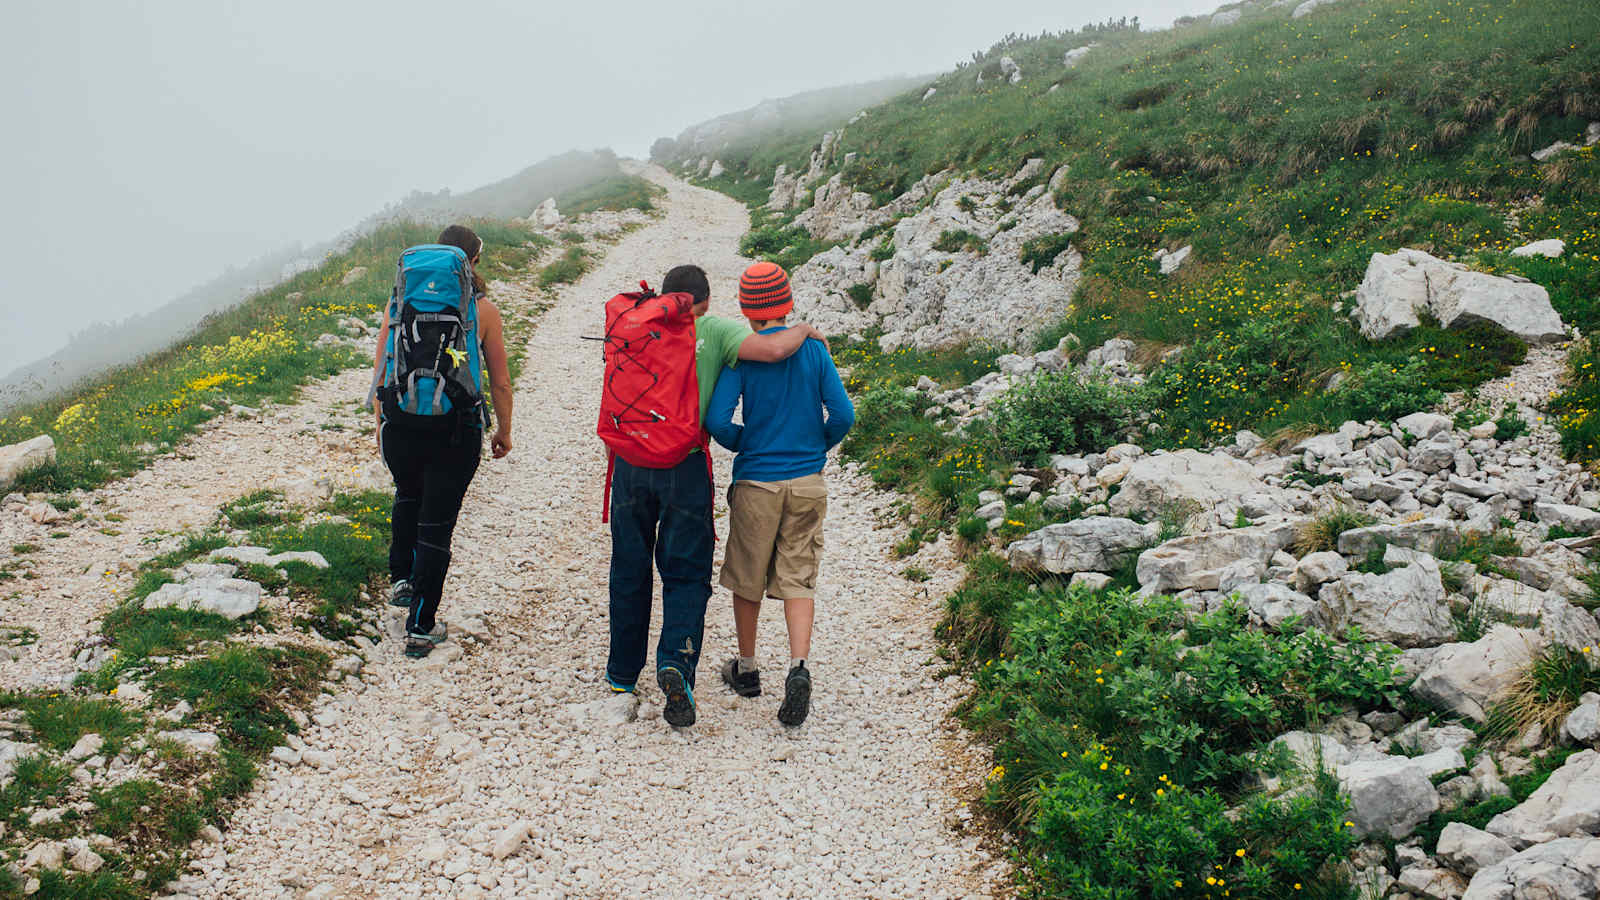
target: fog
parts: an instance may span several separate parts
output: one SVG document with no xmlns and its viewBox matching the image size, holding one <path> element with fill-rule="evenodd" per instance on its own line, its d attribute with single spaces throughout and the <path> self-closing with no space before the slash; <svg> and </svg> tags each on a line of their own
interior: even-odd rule
<svg viewBox="0 0 1600 900">
<path fill-rule="evenodd" d="M 1112 17 L 1138 15 L 1146 29 L 1216 7 L 1216 0 L 1134 0 L 1113 6 L 1081 0 L 825 0 L 781 5 L 734 0 L 554 4 L 513 0 L 444 4 L 415 0 L 357 3 L 298 0 L 8 0 L 8 51 L 0 57 L 0 107 L 8 138 L 0 145 L 0 278 L 5 327 L 0 329 L 0 373 L 51 354 L 88 325 L 149 311 L 234 267 L 290 246 L 322 242 L 414 190 L 468 190 L 567 149 L 610 146 L 623 156 L 645 157 L 651 142 L 696 122 L 775 98 L 825 86 L 945 70 L 1011 32 L 1057 31 Z"/>
</svg>

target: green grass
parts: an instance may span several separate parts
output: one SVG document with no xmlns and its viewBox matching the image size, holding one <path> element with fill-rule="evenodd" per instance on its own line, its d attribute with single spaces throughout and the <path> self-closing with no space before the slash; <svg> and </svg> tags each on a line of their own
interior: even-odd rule
<svg viewBox="0 0 1600 900">
<path fill-rule="evenodd" d="M 839 169 L 847 183 L 884 203 L 927 174 L 948 169 L 995 178 L 1008 176 L 1030 157 L 1071 168 L 1056 201 L 1084 221 L 1082 233 L 1037 239 L 1023 257 L 1037 271 L 1070 243 L 1085 255 L 1084 277 L 1069 315 L 1051 334 L 1077 333 L 1089 347 L 1119 335 L 1187 351 L 1155 376 L 1143 398 L 1155 446 L 1202 446 L 1247 427 L 1267 435 L 1290 427 L 1332 427 L 1347 419 L 1389 418 L 1427 407 L 1442 394 L 1506 373 L 1526 351 L 1517 341 L 1484 329 L 1449 331 L 1430 326 L 1379 344 L 1364 340 L 1333 305 L 1360 283 L 1369 255 L 1408 245 L 1542 283 L 1566 320 L 1586 329 L 1600 317 L 1600 162 L 1590 150 L 1537 166 L 1523 155 L 1557 139 L 1574 140 L 1600 111 L 1600 74 L 1587 62 L 1600 48 L 1600 17 L 1591 9 L 1571 20 L 1558 0 L 1526 0 L 1513 14 L 1463 0 L 1379 0 L 1335 6 L 1293 21 L 1286 10 L 1254 13 L 1227 30 L 1200 26 L 1147 35 L 1120 31 L 1011 38 L 934 82 L 940 93 L 925 104 L 916 92 L 886 102 L 846 130 L 839 150 L 858 157 Z M 1580 379 L 1563 405 L 1570 451 L 1600 444 L 1584 425 L 1600 394 L 1577 362 Z M 1559 236 L 1570 248 L 1558 261 L 1513 259 L 1507 251 L 1526 239 Z M 1012 56 L 1027 73 L 1022 84 L 975 83 L 977 70 L 996 66 L 1000 54 Z M 1195 260 L 1175 277 L 1160 276 L 1151 251 L 1191 243 Z M 775 136 L 762 160 L 787 160 L 810 149 Z M 1061 53 L 1092 40 L 1102 43 L 1076 69 L 1062 68 Z M 1504 223 L 1513 205 L 1523 209 L 1520 234 Z M 1339 372 L 1345 383 L 1334 391 L 1322 387 Z"/>
<path fill-rule="evenodd" d="M 314 348 L 311 344 L 322 334 L 337 330 L 337 320 L 347 316 L 375 319 L 392 286 L 394 260 L 406 246 L 431 241 L 439 234 L 436 226 L 387 225 L 357 240 L 351 249 L 231 309 L 212 316 L 172 348 L 95 379 L 67 394 L 19 408 L 0 420 L 0 444 L 9 444 L 47 432 L 57 441 L 57 462 L 23 475 L 13 490 L 58 492 L 92 488 L 135 471 L 210 420 L 226 413 L 230 402 L 250 406 L 289 399 L 300 385 L 370 359 L 350 350 Z M 525 264 L 541 240 L 522 228 L 486 221 L 470 223 L 487 244 L 481 269 L 487 278 L 499 277 Z M 347 286 L 341 281 L 355 267 L 366 267 L 366 274 Z"/>
<path fill-rule="evenodd" d="M 125 741 L 143 728 L 143 719 L 112 700 L 92 699 L 69 694 L 54 693 L 41 695 L 17 694 L 0 695 L 0 708 L 16 708 L 22 711 L 36 741 L 42 745 L 58 752 L 69 750 L 84 735 L 94 733 L 104 738 L 103 755 L 116 756 Z"/>
<path fill-rule="evenodd" d="M 182 699 L 194 706 L 194 719 L 216 728 L 232 745 L 258 756 L 281 742 L 283 734 L 296 729 L 286 710 L 289 705 L 305 705 L 328 661 L 325 654 L 300 648 L 273 648 L 233 646 L 155 673 L 151 680 L 154 694 L 168 704 Z"/>
<path fill-rule="evenodd" d="M 557 206 L 565 217 L 572 217 L 603 210 L 618 211 L 632 209 L 649 212 L 655 208 L 653 200 L 665 194 L 665 190 L 641 177 L 630 175 L 616 175 L 575 188 L 557 196 Z"/>
<path fill-rule="evenodd" d="M 387 576 L 387 549 L 391 496 L 372 491 L 337 496 L 326 506 L 326 510 L 347 520 L 322 522 L 311 525 L 292 523 L 253 532 L 250 538 L 275 553 L 315 548 L 330 563 L 328 569 L 318 569 L 299 563 L 284 564 L 289 592 L 314 602 L 313 612 L 298 624 L 335 640 L 351 636 L 368 613 L 360 596 L 363 590 L 374 591 Z"/>
<path fill-rule="evenodd" d="M 588 270 L 590 254 L 581 246 L 569 246 L 560 257 L 543 267 L 538 275 L 538 285 L 543 288 L 549 288 L 557 284 L 575 283 Z"/>
</svg>

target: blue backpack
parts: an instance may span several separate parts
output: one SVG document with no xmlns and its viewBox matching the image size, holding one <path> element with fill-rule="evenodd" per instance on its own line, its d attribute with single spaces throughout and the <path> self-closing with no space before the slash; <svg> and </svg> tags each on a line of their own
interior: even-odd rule
<svg viewBox="0 0 1600 900">
<path fill-rule="evenodd" d="M 470 262 L 464 250 L 450 245 L 427 244 L 410 247 L 400 255 L 395 285 L 388 310 L 390 326 L 387 336 L 382 382 L 378 391 L 385 421 L 412 427 L 453 430 L 488 425 L 487 408 L 483 402 L 481 354 L 478 331 L 477 303 Z"/>
</svg>

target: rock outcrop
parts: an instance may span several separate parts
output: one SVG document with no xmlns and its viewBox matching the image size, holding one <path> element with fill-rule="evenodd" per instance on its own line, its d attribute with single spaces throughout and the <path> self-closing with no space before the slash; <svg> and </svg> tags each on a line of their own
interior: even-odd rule
<svg viewBox="0 0 1600 900">
<path fill-rule="evenodd" d="M 1551 304 L 1547 290 L 1536 284 L 1477 272 L 1417 250 L 1402 249 L 1392 254 L 1374 253 L 1357 294 L 1353 314 L 1364 336 L 1378 340 L 1419 327 L 1422 312 L 1431 315 L 1445 328 L 1488 322 L 1534 345 L 1567 340 L 1567 330 Z"/>
</svg>

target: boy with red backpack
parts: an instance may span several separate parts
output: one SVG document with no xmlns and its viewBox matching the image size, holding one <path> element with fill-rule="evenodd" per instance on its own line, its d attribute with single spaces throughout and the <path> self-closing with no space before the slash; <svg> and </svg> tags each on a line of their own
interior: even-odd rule
<svg viewBox="0 0 1600 900">
<path fill-rule="evenodd" d="M 708 315 L 710 284 L 701 267 L 689 265 L 672 268 L 662 280 L 662 294 L 620 294 L 606 304 L 606 369 L 598 432 L 611 450 L 608 509 L 613 546 L 609 584 L 610 649 L 605 673 L 613 692 L 632 694 L 646 658 L 653 589 L 652 557 L 662 579 L 663 619 L 656 655 L 657 681 L 664 694 L 663 718 L 674 727 L 692 726 L 696 717 L 693 691 L 711 585 L 714 536 L 713 499 L 708 440 L 702 424 L 719 372 L 744 360 L 776 362 L 794 354 L 808 338 L 822 335 L 805 323 L 767 335 L 755 335 L 739 322 Z"/>
</svg>

